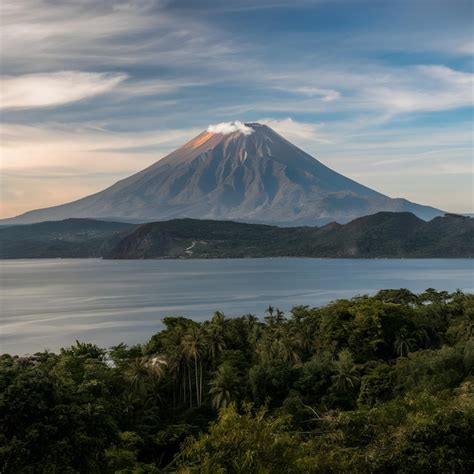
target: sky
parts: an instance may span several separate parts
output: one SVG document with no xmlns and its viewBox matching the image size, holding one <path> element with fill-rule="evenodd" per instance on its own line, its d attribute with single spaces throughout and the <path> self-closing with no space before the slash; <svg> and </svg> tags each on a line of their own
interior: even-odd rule
<svg viewBox="0 0 474 474">
<path fill-rule="evenodd" d="M 1 121 L 1 217 L 11 217 L 32 209 L 64 203 L 103 189 L 158 160 L 211 125 L 234 120 L 264 122 L 334 170 L 392 197 L 402 197 L 453 212 L 473 212 L 473 103 L 474 3 L 468 0 L 180 0 L 2 0 L 0 9 Z"/>
</svg>

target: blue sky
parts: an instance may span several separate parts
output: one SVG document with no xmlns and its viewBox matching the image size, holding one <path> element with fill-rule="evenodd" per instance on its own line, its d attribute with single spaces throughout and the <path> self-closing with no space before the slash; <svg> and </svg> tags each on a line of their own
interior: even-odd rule
<svg viewBox="0 0 474 474">
<path fill-rule="evenodd" d="M 297 0 L 167 1 L 163 0 L 109 1 L 6 0 L 2 3 L 1 56 L 2 74 L 2 217 L 79 198 L 145 167 L 205 129 L 210 124 L 234 120 L 263 121 L 333 169 L 389 195 L 406 198 L 454 212 L 473 212 L 472 124 L 473 87 L 473 2 L 461 0 L 371 0 Z"/>
</svg>

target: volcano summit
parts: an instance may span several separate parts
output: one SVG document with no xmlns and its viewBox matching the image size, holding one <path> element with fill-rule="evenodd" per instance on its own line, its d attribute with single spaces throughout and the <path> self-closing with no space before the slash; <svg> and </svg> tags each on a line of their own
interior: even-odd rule
<svg viewBox="0 0 474 474">
<path fill-rule="evenodd" d="M 118 219 L 126 221 L 156 221 L 187 217 L 203 219 L 230 220 L 288 225 L 316 225 L 334 221 L 345 223 L 357 217 L 382 211 L 408 211 L 426 220 L 442 214 L 440 210 L 398 198 L 394 199 L 375 191 L 337 173 L 289 142 L 266 125 L 255 123 L 231 122 L 212 126 L 184 145 L 147 168 L 97 193 L 67 204 L 31 211 L 1 223 L 28 223 L 77 217 Z"/>
</svg>

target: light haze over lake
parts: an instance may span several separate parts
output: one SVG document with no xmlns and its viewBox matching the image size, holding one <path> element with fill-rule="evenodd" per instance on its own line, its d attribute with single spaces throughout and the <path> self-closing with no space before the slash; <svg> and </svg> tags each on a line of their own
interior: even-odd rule
<svg viewBox="0 0 474 474">
<path fill-rule="evenodd" d="M 268 259 L 174 260 L 137 260 L 121 261 L 88 259 L 8 260 L 1 261 L 0 302 L 0 352 L 16 354 L 32 353 L 46 349 L 56 351 L 61 347 L 73 344 L 76 339 L 106 347 L 123 342 L 130 344 L 144 342 L 162 327 L 161 318 L 168 315 L 183 315 L 200 321 L 210 318 L 215 310 L 220 310 L 230 317 L 250 313 L 262 316 L 268 304 L 286 311 L 297 305 L 319 306 L 336 299 L 374 293 L 380 289 L 405 287 L 417 293 L 429 287 L 451 291 L 458 289 L 473 292 L 473 259 L 400 259 L 358 260 L 274 258 Z"/>
</svg>

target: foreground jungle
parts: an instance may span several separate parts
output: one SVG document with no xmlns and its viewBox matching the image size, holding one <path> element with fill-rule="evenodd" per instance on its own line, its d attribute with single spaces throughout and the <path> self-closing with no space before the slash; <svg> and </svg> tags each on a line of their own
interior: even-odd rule
<svg viewBox="0 0 474 474">
<path fill-rule="evenodd" d="M 0 356 L 0 473 L 150 473 L 167 472 L 190 473 L 284 473 L 339 472 L 472 473 L 474 469 L 474 295 L 427 290 L 418 296 L 404 289 L 381 291 L 372 297 L 364 296 L 334 302 L 322 308 L 295 307 L 288 316 L 269 306 L 264 322 L 249 314 L 233 319 L 216 312 L 210 320 L 200 324 L 184 317 L 164 318 L 164 329 L 143 345 L 131 346 L 120 344 L 107 350 L 81 342 L 56 354 L 47 351 L 30 356 Z"/>
</svg>

